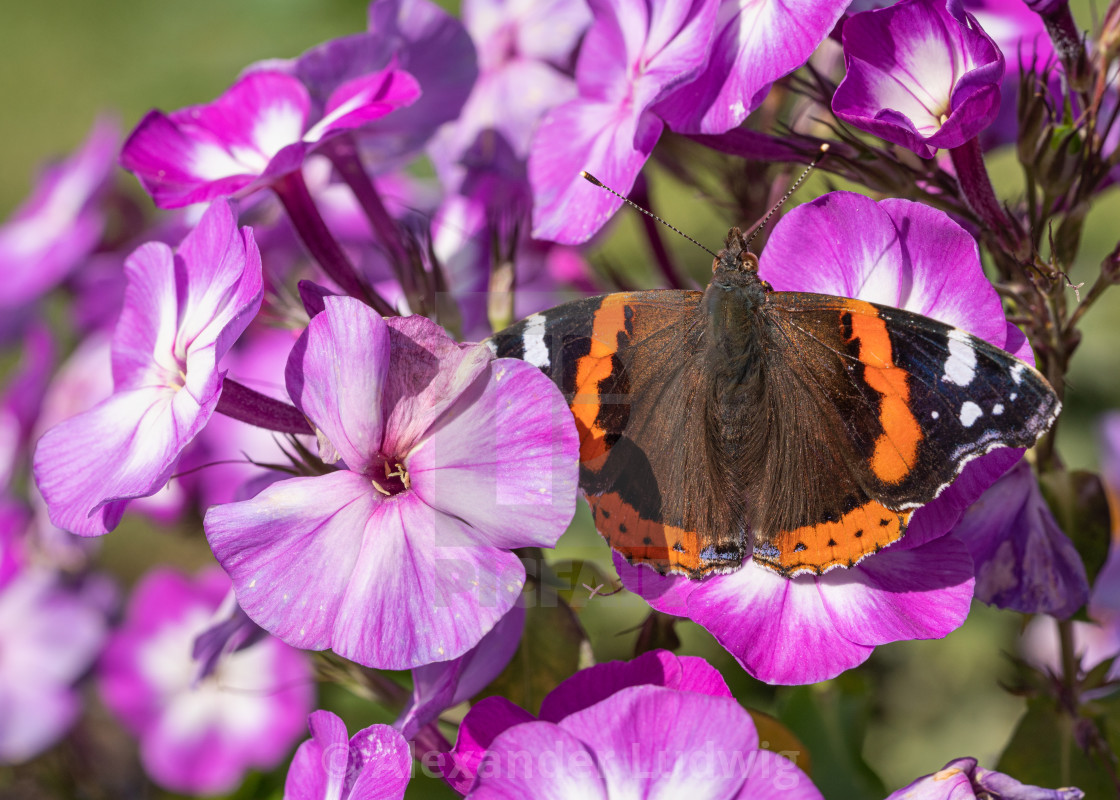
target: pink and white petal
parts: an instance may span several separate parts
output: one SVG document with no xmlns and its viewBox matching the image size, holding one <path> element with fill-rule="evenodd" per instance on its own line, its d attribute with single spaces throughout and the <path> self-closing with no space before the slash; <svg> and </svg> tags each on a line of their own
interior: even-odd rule
<svg viewBox="0 0 1120 800">
<path fill-rule="evenodd" d="M 204 519 L 207 538 L 215 556 L 234 584 L 239 605 L 258 625 L 296 648 L 321 650 L 332 646 L 344 598 L 363 545 L 364 530 L 377 502 L 369 482 L 358 473 L 342 470 L 324 476 L 289 479 L 269 486 L 251 500 L 212 507 Z"/>
<path fill-rule="evenodd" d="M 406 492 L 378 505 L 365 525 L 364 538 L 335 620 L 331 646 L 336 653 L 364 665 L 381 669 L 409 669 L 458 657 L 476 645 L 512 607 L 524 583 L 524 567 L 515 554 L 478 544 L 475 532 L 465 524 L 427 506 L 414 492 Z"/>
<path fill-rule="evenodd" d="M 49 747 L 65 733 L 77 718 L 82 708 L 81 699 L 72 688 L 51 683 L 39 686 L 34 682 L 23 682 L 18 686 L 11 685 L 0 688 L 0 763 L 7 765 L 21 763 L 34 757 Z"/>
<path fill-rule="evenodd" d="M 201 144 L 221 149 L 208 159 L 211 149 L 197 150 L 194 165 L 196 171 L 211 181 L 243 173 L 259 175 L 264 172 L 270 160 L 285 147 L 299 142 L 307 126 L 310 101 L 306 88 L 297 78 L 277 71 L 255 71 L 244 75 L 213 103 L 175 111 L 170 117 L 184 132 Z"/>
<path fill-rule="evenodd" d="M 128 281 L 125 292 L 125 301 L 113 335 L 111 360 L 114 386 L 115 390 L 179 386 L 185 365 L 177 361 L 176 342 L 178 315 L 178 287 L 175 274 L 175 256 L 170 247 L 160 242 L 148 242 L 132 252 L 125 262 L 125 271 Z"/>
<path fill-rule="evenodd" d="M 837 631 L 816 576 L 787 579 L 752 563 L 746 563 L 737 573 L 707 579 L 689 596 L 688 616 L 707 630 L 756 678 L 772 684 L 806 684 L 828 679 L 867 660 L 874 646 L 859 644 Z"/>
<path fill-rule="evenodd" d="M 482 345 L 459 345 L 437 324 L 422 316 L 392 317 L 387 320 L 392 361 L 383 390 L 383 405 L 386 420 L 382 446 L 384 454 L 405 458 L 422 437 L 486 370 L 492 359 L 489 349 Z"/>
<path fill-rule="evenodd" d="M 198 351 L 210 348 L 214 364 L 221 360 L 255 316 L 261 305 L 263 288 L 261 256 L 250 227 L 238 229 L 235 213 L 227 200 L 219 200 L 210 204 L 196 226 L 180 245 L 178 252 L 183 268 L 178 278 L 185 278 L 178 316 L 178 350 L 187 352 L 187 385 L 193 392 L 191 357 Z"/>
<path fill-rule="evenodd" d="M 443 768 L 443 778 L 461 794 L 466 794 L 472 785 L 483 757 L 497 736 L 516 725 L 536 721 L 532 715 L 506 698 L 499 696 L 489 696 L 473 704 L 461 723 L 455 744 L 450 754 L 450 764 Z"/>
<path fill-rule="evenodd" d="M 506 731 L 496 739 L 479 765 L 477 781 L 468 796 L 472 800 L 522 800 L 530 797 L 539 800 L 607 800 L 612 796 L 599 772 L 596 754 L 576 737 L 556 725 L 544 722 L 529 722 Z"/>
<path fill-rule="evenodd" d="M 914 549 L 907 550 L 888 548 L 864 561 L 852 570 L 834 571 L 817 579 L 824 607 L 836 632 L 849 642 L 872 646 L 900 640 L 941 638 L 959 627 L 967 617 L 973 594 L 973 565 L 966 546 L 954 536 L 947 535 Z"/>
<path fill-rule="evenodd" d="M 720 6 L 716 34 L 707 66 L 696 79 L 658 104 L 655 110 L 672 130 L 677 132 L 720 134 L 739 126 L 750 112 L 760 105 L 772 82 L 804 64 L 812 52 L 828 35 L 842 15 L 847 4 L 846 0 L 777 2 L 773 0 L 726 0 Z M 781 42 L 783 46 L 775 48 L 773 42 Z"/>
<path fill-rule="evenodd" d="M 632 65 L 640 64 L 648 32 L 650 10 L 645 0 L 588 0 L 593 19 L 580 48 L 576 68 L 576 79 L 580 97 L 614 106 L 623 102 L 632 88 Z"/>
<path fill-rule="evenodd" d="M 655 115 L 605 103 L 578 99 L 554 108 L 541 121 L 534 137 L 529 158 L 529 176 L 535 200 L 533 214 L 533 238 L 580 245 L 599 231 L 623 202 L 585 181 L 579 174 L 584 169 L 623 195 L 627 194 L 661 134 L 663 123 Z"/>
<path fill-rule="evenodd" d="M 324 299 L 326 311 L 314 317 L 291 351 L 286 370 L 287 390 L 293 400 L 351 470 L 362 473 L 381 448 L 383 433 L 383 390 L 390 367 L 390 336 L 385 321 L 364 303 L 350 297 L 329 296 Z"/>
<path fill-rule="evenodd" d="M 734 698 L 685 693 L 657 686 L 642 686 L 623 689 L 600 703 L 566 717 L 559 726 L 586 744 L 599 758 L 599 768 L 611 797 L 640 797 L 652 800 L 674 800 L 683 796 L 732 797 L 743 783 L 752 752 L 758 749 L 759 739 L 752 719 Z"/>
<path fill-rule="evenodd" d="M 1007 336 L 1007 322 L 998 294 L 983 272 L 975 239 L 949 216 L 924 204 L 889 197 L 879 203 L 880 208 L 891 218 L 902 240 L 909 267 L 907 275 L 908 289 L 893 305 L 933 318 L 976 335 L 997 346 L 1004 346 Z"/>
<path fill-rule="evenodd" d="M 410 105 L 418 99 L 421 93 L 420 84 L 408 73 L 392 67 L 379 72 L 357 77 L 342 84 L 333 91 L 327 101 L 325 116 L 304 134 L 303 141 L 308 142 L 318 142 L 326 135 L 359 127 L 366 123 L 382 117 L 398 108 Z"/>
<path fill-rule="evenodd" d="M 159 208 L 178 208 L 234 194 L 253 183 L 258 175 L 232 157 L 216 143 L 198 141 L 162 112 L 153 110 L 144 117 L 126 141 L 121 151 L 120 162 L 123 168 L 134 173 Z"/>
<path fill-rule="evenodd" d="M 822 794 L 807 775 L 788 759 L 769 750 L 759 749 L 751 754 L 750 764 L 746 779 L 742 787 L 732 800 L 823 800 Z"/>
<path fill-rule="evenodd" d="M 470 525 L 477 542 L 504 549 L 533 545 L 553 547 L 575 512 L 578 478 L 578 435 L 563 397 L 553 383 L 531 364 L 513 359 L 497 359 L 490 366 L 488 378 L 481 387 L 474 387 L 446 412 L 443 420 L 416 447 L 406 462 L 414 491 L 431 506 Z"/>
<path fill-rule="evenodd" d="M 350 742 L 350 754 L 361 766 L 361 770 L 350 788 L 346 800 L 402 800 L 411 775 L 413 761 L 408 743 L 398 731 L 387 725 L 374 725 L 357 732 Z"/>
<path fill-rule="evenodd" d="M 117 393 L 90 410 L 69 419 L 49 430 L 40 438 L 34 458 L 34 473 L 38 487 L 47 503 L 52 522 L 59 527 L 84 536 L 101 535 L 115 527 L 122 516 L 126 500 L 152 494 L 166 483 L 185 442 L 180 439 L 180 431 L 208 417 L 210 412 L 193 406 L 194 418 L 181 417 L 172 406 L 173 399 L 186 407 L 191 399 L 181 392 L 175 397 L 160 389 L 140 389 Z"/>
</svg>

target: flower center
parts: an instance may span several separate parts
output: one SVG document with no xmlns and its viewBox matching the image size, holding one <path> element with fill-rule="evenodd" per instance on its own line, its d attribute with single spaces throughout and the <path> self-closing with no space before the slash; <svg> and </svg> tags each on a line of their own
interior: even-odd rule
<svg viewBox="0 0 1120 800">
<path fill-rule="evenodd" d="M 411 487 L 410 477 L 404 464 L 393 459 L 383 459 L 382 464 L 384 473 L 383 477 L 377 474 L 375 467 L 374 474 L 370 479 L 373 486 L 378 492 L 386 496 L 393 496 L 408 491 Z"/>
</svg>

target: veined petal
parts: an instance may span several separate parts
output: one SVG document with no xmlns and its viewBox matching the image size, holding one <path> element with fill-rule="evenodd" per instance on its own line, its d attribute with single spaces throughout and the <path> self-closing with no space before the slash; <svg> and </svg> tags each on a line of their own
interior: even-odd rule
<svg viewBox="0 0 1120 800">
<path fill-rule="evenodd" d="M 631 189 L 637 176 L 660 136 L 663 124 L 655 115 L 618 107 L 613 104 L 577 99 L 553 109 L 541 121 L 534 138 L 529 159 L 529 174 L 534 196 L 533 237 L 571 244 L 583 243 L 598 231 L 621 205 L 622 201 L 583 180 L 579 173 L 584 169 L 624 195 Z"/>
<path fill-rule="evenodd" d="M 825 680 L 861 663 L 870 656 L 874 646 L 860 644 L 842 635 L 836 628 L 827 606 L 818 578 L 810 576 L 787 579 L 749 561 L 735 574 L 706 579 L 689 597 L 688 616 L 709 631 L 756 678 L 772 684 L 803 684 Z"/>
<path fill-rule="evenodd" d="M 940 638 L 959 627 L 967 617 L 973 593 L 972 561 L 964 544 L 954 536 L 943 536 L 918 548 L 907 550 L 886 549 L 852 569 L 830 573 L 817 578 L 825 609 L 839 635 L 854 643 L 871 646 L 899 640 Z"/>
<path fill-rule="evenodd" d="M 307 125 L 309 102 L 308 93 L 298 79 L 280 72 L 259 71 L 245 75 L 213 103 L 181 109 L 169 115 L 151 111 L 141 122 L 122 148 L 121 165 L 135 173 L 160 207 L 176 207 L 229 195 L 246 187 L 268 171 L 271 163 L 288 146 L 298 144 Z M 302 160 L 301 156 L 286 167 L 297 168 Z"/>
<path fill-rule="evenodd" d="M 599 769 L 611 797 L 640 797 L 655 800 L 670 800 L 691 795 L 702 797 L 732 797 L 742 785 L 760 741 L 751 718 L 734 698 L 680 692 L 658 686 L 639 686 L 620 690 L 609 698 L 563 719 L 558 726 L 575 736 L 596 754 Z"/>
<path fill-rule="evenodd" d="M 473 800 L 519 800 L 530 797 L 539 800 L 608 800 L 612 796 L 600 774 L 595 753 L 577 737 L 557 726 L 546 722 L 529 722 L 510 729 L 497 737 L 479 764 L 477 781 L 469 796 Z"/>
<path fill-rule="evenodd" d="M 360 301 L 348 297 L 330 296 L 325 298 L 326 311 L 314 317 L 291 351 L 286 372 L 288 393 L 351 470 L 363 473 L 382 446 L 383 414 L 382 393 L 389 367 L 390 347 L 389 329 L 381 317 Z M 325 460 L 335 460 L 323 452 Z"/>
<path fill-rule="evenodd" d="M 251 500 L 212 507 L 205 516 L 206 536 L 217 559 L 233 582 L 240 605 L 257 624 L 294 647 L 319 650 L 333 646 L 342 602 L 363 545 L 364 531 L 377 501 L 370 482 L 357 473 L 341 470 L 324 476 L 290 479 L 271 485 Z M 373 605 L 365 613 L 373 613 Z"/>
<path fill-rule="evenodd" d="M 471 525 L 479 542 L 505 549 L 532 545 L 553 547 L 574 515 L 578 472 L 578 438 L 564 399 L 553 383 L 529 363 L 512 359 L 495 359 L 482 386 L 471 388 L 412 452 L 407 463 L 414 491 L 434 508 Z"/>
<path fill-rule="evenodd" d="M 89 411 L 71 418 L 48 430 L 40 439 L 35 453 L 34 470 L 37 484 L 48 505 L 51 521 L 59 527 L 84 536 L 105 534 L 118 524 L 125 508 L 123 500 L 152 494 L 165 484 L 184 443 L 178 434 L 184 426 L 192 428 L 202 414 L 208 417 L 210 412 L 195 406 L 182 412 L 172 407 L 172 396 L 164 389 L 136 389 L 116 393 Z M 192 406 L 185 394 L 179 406 Z"/>
<path fill-rule="evenodd" d="M 763 101 L 772 82 L 800 67 L 827 36 L 842 15 L 847 4 L 844 0 L 791 0 L 725 0 L 719 6 L 715 37 L 707 65 L 699 76 L 658 103 L 655 110 L 673 131 L 685 133 L 719 134 L 736 127 Z"/>
<path fill-rule="evenodd" d="M 383 669 L 406 669 L 458 657 L 475 645 L 511 608 L 524 584 L 524 568 L 515 554 L 478 544 L 474 529 L 427 506 L 416 494 L 408 491 L 378 505 L 365 526 L 363 543 L 338 610 L 331 646 L 338 654 L 365 665 Z"/>
<path fill-rule="evenodd" d="M 310 143 L 319 141 L 328 134 L 353 129 L 380 118 L 396 109 L 408 106 L 415 102 L 422 92 L 414 77 L 394 67 L 379 72 L 359 77 L 346 82 L 333 91 L 328 99 L 324 117 L 308 130 L 302 139 Z"/>
</svg>

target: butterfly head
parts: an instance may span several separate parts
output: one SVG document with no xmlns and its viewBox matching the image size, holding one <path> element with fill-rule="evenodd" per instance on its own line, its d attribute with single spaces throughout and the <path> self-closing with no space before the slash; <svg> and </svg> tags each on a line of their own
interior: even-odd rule
<svg viewBox="0 0 1120 800">
<path fill-rule="evenodd" d="M 739 228 L 733 226 L 728 233 L 724 248 L 720 250 L 713 262 L 713 284 L 726 286 L 760 286 L 764 291 L 772 291 L 772 287 L 758 277 L 759 263 L 758 256 L 749 249 L 746 238 Z"/>
</svg>

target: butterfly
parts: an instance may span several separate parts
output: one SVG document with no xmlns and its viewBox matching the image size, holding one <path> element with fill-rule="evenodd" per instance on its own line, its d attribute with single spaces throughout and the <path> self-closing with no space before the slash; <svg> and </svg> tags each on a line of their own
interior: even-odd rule
<svg viewBox="0 0 1120 800">
<path fill-rule="evenodd" d="M 938 496 L 971 460 L 998 447 L 1030 447 L 1053 423 L 1061 407 L 1045 377 L 1023 361 L 969 333 L 910 311 L 837 296 L 775 290 L 758 276 L 758 260 L 736 227 L 714 260 L 712 280 L 704 291 L 664 290 L 625 292 L 578 300 L 532 315 L 487 340 L 496 356 L 522 358 L 545 372 L 564 392 L 580 436 L 580 486 L 592 510 L 595 526 L 613 548 L 633 563 L 646 563 L 660 572 L 699 577 L 738 570 L 746 557 L 786 577 L 849 567 L 902 537 L 915 510 Z"/>
</svg>

